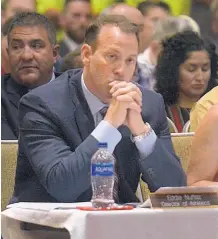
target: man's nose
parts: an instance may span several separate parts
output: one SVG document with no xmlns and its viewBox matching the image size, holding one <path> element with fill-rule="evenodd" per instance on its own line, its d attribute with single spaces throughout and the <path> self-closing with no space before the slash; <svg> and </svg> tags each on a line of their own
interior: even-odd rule
<svg viewBox="0 0 218 239">
<path fill-rule="evenodd" d="M 33 52 L 31 48 L 27 46 L 25 47 L 24 48 L 21 55 L 22 59 L 28 61 L 26 60 L 31 60 L 33 57 Z"/>
<path fill-rule="evenodd" d="M 82 25 L 86 27 L 89 21 L 87 16 L 83 15 L 80 17 L 80 21 Z"/>
<path fill-rule="evenodd" d="M 121 77 L 125 76 L 124 75 L 126 64 L 123 62 L 121 62 L 117 64 L 116 65 L 114 69 L 114 74 L 119 75 Z"/>
</svg>

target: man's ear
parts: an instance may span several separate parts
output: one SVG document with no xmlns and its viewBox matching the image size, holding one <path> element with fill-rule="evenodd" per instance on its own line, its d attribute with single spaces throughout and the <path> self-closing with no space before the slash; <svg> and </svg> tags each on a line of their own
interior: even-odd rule
<svg viewBox="0 0 218 239">
<path fill-rule="evenodd" d="M 84 66 L 85 66 L 89 65 L 91 56 L 92 56 L 93 52 L 91 46 L 87 44 L 83 44 L 83 46 L 81 48 L 81 58 Z"/>
<path fill-rule="evenodd" d="M 56 60 L 59 55 L 59 51 L 60 47 L 57 43 L 53 48 L 53 55 L 55 59 Z"/>
</svg>

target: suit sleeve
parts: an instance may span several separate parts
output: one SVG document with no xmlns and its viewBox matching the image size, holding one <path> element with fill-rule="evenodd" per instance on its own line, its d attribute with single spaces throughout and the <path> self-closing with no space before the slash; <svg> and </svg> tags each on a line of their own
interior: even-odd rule
<svg viewBox="0 0 218 239">
<path fill-rule="evenodd" d="M 32 93 L 29 93 L 20 100 L 19 115 L 20 134 L 19 141 L 19 145 L 23 147 L 23 152 L 28 159 L 37 177 L 41 184 L 47 191 L 50 195 L 58 201 L 65 202 L 74 202 L 83 193 L 90 188 L 90 165 L 91 157 L 97 150 L 97 141 L 94 137 L 90 135 L 77 147 L 73 151 L 66 143 L 59 127 L 61 127 L 57 117 L 51 107 L 48 107 L 42 99 Z"/>
<path fill-rule="evenodd" d="M 177 187 L 186 185 L 186 176 L 182 168 L 179 158 L 175 155 L 171 140 L 165 110 L 164 104 L 162 96 L 160 96 L 159 105 L 159 115 L 156 116 L 159 117 L 159 128 L 157 136 L 158 136 L 154 146 L 153 152 L 145 158 L 140 160 L 140 164 L 142 175 L 142 179 L 147 183 L 151 192 L 157 191 L 156 190 L 161 187 Z"/>
</svg>

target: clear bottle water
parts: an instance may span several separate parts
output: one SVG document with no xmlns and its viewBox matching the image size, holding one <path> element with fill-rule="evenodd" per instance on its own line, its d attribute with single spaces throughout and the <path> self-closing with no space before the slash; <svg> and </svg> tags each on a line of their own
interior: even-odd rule
<svg viewBox="0 0 218 239">
<path fill-rule="evenodd" d="M 114 164 L 115 160 L 112 154 L 108 151 L 108 147 L 107 143 L 99 143 L 98 146 L 98 150 L 93 156 L 91 160 L 91 179 L 92 191 L 93 193 L 91 202 L 92 202 L 93 207 L 97 207 L 97 208 L 101 207 L 103 208 L 112 206 L 114 203 L 113 195 L 114 179 Z"/>
</svg>

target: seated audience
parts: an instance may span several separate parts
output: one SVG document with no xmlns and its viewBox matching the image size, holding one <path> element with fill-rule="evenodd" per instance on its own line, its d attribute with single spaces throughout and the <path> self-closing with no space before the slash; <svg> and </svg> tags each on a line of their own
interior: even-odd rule
<svg viewBox="0 0 218 239">
<path fill-rule="evenodd" d="M 212 106 L 200 124 L 195 133 L 192 148 L 189 165 L 187 175 L 188 185 L 193 186 L 218 186 L 218 149 L 217 145 L 218 133 L 218 103 L 217 105 Z"/>
<path fill-rule="evenodd" d="M 65 33 L 63 38 L 60 42 L 60 53 L 61 57 L 63 57 L 70 52 L 74 50 L 82 44 L 84 40 L 85 34 L 85 30 L 91 19 L 91 5 L 89 0 L 69 0 L 67 1 L 66 1 L 62 15 L 63 22 Z"/>
<path fill-rule="evenodd" d="M 8 31 L 8 55 L 12 73 L 2 76 L 1 93 L 1 139 L 7 140 L 18 139 L 18 106 L 20 98 L 29 91 L 52 80 L 61 74 L 54 75 L 53 69 L 58 53 L 59 46 L 56 45 L 55 30 L 50 21 L 44 16 L 33 12 L 29 13 L 22 13 L 16 16 L 12 21 Z"/>
<path fill-rule="evenodd" d="M 161 50 L 161 42 L 174 35 L 179 32 L 182 32 L 186 30 L 196 30 L 196 26 L 197 25 L 193 26 L 193 23 L 190 22 L 190 20 L 185 19 L 182 17 L 166 17 L 168 18 L 161 20 L 163 21 L 158 21 L 154 27 L 154 32 L 153 30 L 151 42 L 148 48 L 141 54 L 140 53 L 137 60 L 138 64 L 138 65 L 141 70 L 143 77 L 143 78 L 147 80 L 144 82 L 140 82 L 140 84 L 147 88 L 152 89 L 154 88 L 155 82 L 154 75 L 155 67 L 157 63 L 158 57 Z"/>
<path fill-rule="evenodd" d="M 73 69 L 83 68 L 83 63 L 81 57 L 81 50 L 82 49 L 78 48 L 69 53 L 64 57 L 63 58 L 61 63 L 60 70 L 62 72 L 64 72 L 68 70 Z"/>
<path fill-rule="evenodd" d="M 59 79 L 31 91 L 20 100 L 19 117 L 20 134 L 19 141 L 19 150 L 14 192 L 12 202 L 24 201 L 43 202 L 69 202 L 90 201 L 92 194 L 90 179 L 90 166 L 91 158 L 98 149 L 97 142 L 107 142 L 109 151 L 115 155 L 116 161 L 116 170 L 118 178 L 118 193 L 114 200 L 121 203 L 139 201 L 135 194 L 141 176 L 152 192 L 163 186 L 181 186 L 186 185 L 186 177 L 180 163 L 173 150 L 162 98 L 159 94 L 139 87 L 131 82 L 135 69 L 139 47 L 138 38 L 138 26 L 130 22 L 123 16 L 111 15 L 96 19 L 86 30 L 85 41 L 81 49 L 81 56 L 84 68 L 74 76 L 70 70 L 61 75 Z"/>
<path fill-rule="evenodd" d="M 199 124 L 202 120 L 208 111 L 213 105 L 218 104 L 218 86 L 215 87 L 201 98 L 196 104 L 191 111 L 190 118 L 190 131 L 194 132 L 197 128 Z"/>
<path fill-rule="evenodd" d="M 191 31 L 187 31 L 175 35 L 163 42 L 162 49 L 156 68 L 155 79 L 156 77 L 156 91 L 163 96 L 165 102 L 167 115 L 175 124 L 179 132 L 181 132 L 185 124 L 189 119 L 189 115 L 190 111 L 194 105 L 200 98 L 204 94 L 215 86 L 216 70 L 216 65 L 214 61 L 214 52 L 212 47 L 207 46 L 197 33 Z"/>
<path fill-rule="evenodd" d="M 155 25 L 159 20 L 162 20 L 166 18 L 170 15 L 170 8 L 167 8 L 167 4 L 164 5 L 163 3 L 156 3 L 146 0 L 148 1 L 144 1 L 139 4 L 138 3 L 138 8 L 141 13 L 143 16 L 144 29 L 143 36 L 144 34 L 144 39 L 141 45 L 140 53 L 143 53 L 151 43 L 152 35 Z"/>
</svg>

